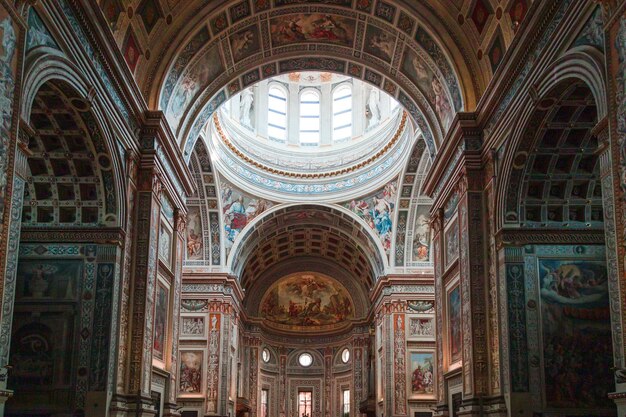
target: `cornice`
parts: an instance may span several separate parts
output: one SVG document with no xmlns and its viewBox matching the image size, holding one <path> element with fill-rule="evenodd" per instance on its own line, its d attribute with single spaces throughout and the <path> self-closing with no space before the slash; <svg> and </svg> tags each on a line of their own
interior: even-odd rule
<svg viewBox="0 0 626 417">
<path fill-rule="evenodd" d="M 120 97 L 133 113 L 136 118 L 148 108 L 142 94 L 139 89 L 132 74 L 127 66 L 126 61 L 116 43 L 100 8 L 95 0 L 66 0 L 71 6 L 93 48 L 100 58 L 101 62 L 111 79 L 115 84 L 115 88 L 121 93 Z"/>
<path fill-rule="evenodd" d="M 123 246 L 125 241 L 126 232 L 120 228 L 75 228 L 53 229 L 45 229 L 23 226 L 20 235 L 20 240 L 27 243 L 40 242 L 57 242 L 68 241 L 84 243 L 101 244 L 109 244 Z"/>
<path fill-rule="evenodd" d="M 184 163 L 184 159 L 180 150 L 176 145 L 176 141 L 172 131 L 162 111 L 145 111 L 142 120 L 143 130 L 142 134 L 147 142 L 141 144 L 145 151 L 151 152 L 156 150 L 156 146 L 161 146 L 164 152 L 166 158 L 174 172 L 168 172 L 170 171 L 162 166 L 165 175 L 164 181 L 172 198 L 178 201 L 177 207 L 183 207 L 183 203 L 185 196 L 181 195 L 177 192 L 178 187 L 174 186 L 172 182 L 177 181 L 185 192 L 186 196 L 192 195 L 195 190 L 196 185 L 189 167 Z M 158 145 L 152 142 L 154 138 L 158 138 Z M 175 174 L 176 178 L 171 178 L 168 174 Z"/>
<path fill-rule="evenodd" d="M 482 144 L 482 132 L 479 125 L 476 120 L 477 113 L 471 112 L 459 112 L 455 117 L 444 142 L 444 146 L 437 155 L 429 176 L 423 186 L 423 192 L 434 200 L 434 206 L 440 197 L 446 194 L 439 191 L 447 187 L 450 179 L 456 177 L 451 173 L 458 168 L 450 166 L 450 162 L 457 164 L 467 156 L 479 150 Z M 462 157 L 455 161 L 455 154 L 459 151 L 463 153 Z"/>
<path fill-rule="evenodd" d="M 547 26 L 556 12 L 562 0 L 551 0 L 549 1 L 536 1 L 532 3 L 525 19 L 526 23 L 521 26 L 520 33 L 516 35 L 501 61 L 503 65 L 498 68 L 491 81 L 481 97 L 477 107 L 478 123 L 483 126 L 491 119 L 497 107 L 518 77 L 523 67 L 527 63 L 529 54 L 534 50 L 537 44 L 542 37 Z"/>
<path fill-rule="evenodd" d="M 571 230 L 573 229 L 502 229 L 495 234 L 496 247 L 501 248 L 505 246 L 522 246 L 526 245 L 559 244 L 569 245 L 578 244 L 596 244 L 605 245 L 605 235 L 603 230 L 593 229 Z"/>
<path fill-rule="evenodd" d="M 393 286 L 411 286 L 415 287 L 424 286 L 434 286 L 434 272 L 428 272 L 430 273 L 405 275 L 392 274 L 380 277 L 370 292 L 370 299 L 372 306 L 372 311 L 375 310 L 375 306 L 380 298 L 383 294 L 384 289 Z M 399 292 L 394 295 L 418 294 L 412 292 Z"/>
<path fill-rule="evenodd" d="M 222 273 L 214 273 L 210 274 L 199 272 L 192 272 L 184 271 L 183 273 L 182 280 L 183 284 L 215 284 L 222 285 L 225 287 L 230 287 L 232 290 L 232 294 L 227 295 L 233 295 L 238 304 L 241 306 L 245 293 L 236 277 L 230 274 Z"/>
</svg>

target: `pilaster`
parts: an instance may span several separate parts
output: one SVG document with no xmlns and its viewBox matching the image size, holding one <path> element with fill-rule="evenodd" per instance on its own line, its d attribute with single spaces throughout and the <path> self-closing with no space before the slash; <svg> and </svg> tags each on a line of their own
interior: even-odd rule
<svg viewBox="0 0 626 417">
<path fill-rule="evenodd" d="M 30 173 L 27 163 L 28 152 L 28 142 L 34 133 L 26 123 L 22 123 L 19 132 L 18 142 L 15 151 L 12 193 L 10 201 L 8 231 L 6 242 L 6 265 L 2 287 L 2 313 L 0 317 L 0 415 L 4 415 L 4 402 L 13 395 L 13 391 L 7 389 L 8 369 L 13 316 L 14 303 L 17 275 L 18 257 L 22 217 L 23 197 L 27 179 Z"/>
<path fill-rule="evenodd" d="M 157 271 L 158 247 L 158 233 L 160 222 L 161 209 L 160 196 L 163 185 L 159 175 L 150 162 L 149 158 L 142 158 L 141 165 L 148 165 L 140 168 L 136 210 L 135 214 L 137 229 L 135 243 L 133 273 L 131 284 L 130 348 L 127 392 L 137 395 L 128 402 L 138 408 L 144 408 L 143 404 L 150 401 L 152 366 L 154 307 Z M 147 413 L 139 415 L 152 415 L 152 413 Z"/>
</svg>

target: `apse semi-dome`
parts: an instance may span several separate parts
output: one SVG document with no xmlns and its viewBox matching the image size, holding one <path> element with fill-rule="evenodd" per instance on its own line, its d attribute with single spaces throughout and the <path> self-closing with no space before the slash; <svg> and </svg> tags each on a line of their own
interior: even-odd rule
<svg viewBox="0 0 626 417">
<path fill-rule="evenodd" d="M 342 201 L 383 185 L 399 174 L 416 134 L 407 116 L 393 98 L 377 88 L 346 76 L 316 72 L 303 72 L 286 74 L 263 81 L 234 96 L 215 113 L 208 128 L 209 146 L 217 169 L 231 182 L 274 201 L 300 201 L 304 195 L 310 201 Z"/>
</svg>

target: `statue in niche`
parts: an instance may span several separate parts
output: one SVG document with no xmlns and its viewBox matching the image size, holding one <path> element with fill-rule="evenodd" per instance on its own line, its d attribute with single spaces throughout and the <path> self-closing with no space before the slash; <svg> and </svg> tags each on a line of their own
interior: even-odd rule
<svg viewBox="0 0 626 417">
<path fill-rule="evenodd" d="M 240 99 L 240 120 L 241 124 L 248 127 L 252 128 L 251 115 L 253 107 L 254 97 L 253 93 L 251 89 L 247 89 L 241 92 Z"/>
<path fill-rule="evenodd" d="M 366 116 L 369 120 L 368 127 L 370 128 L 379 124 L 381 119 L 380 109 L 379 104 L 380 95 L 377 89 L 372 89 L 370 92 L 367 104 L 366 112 Z"/>
</svg>

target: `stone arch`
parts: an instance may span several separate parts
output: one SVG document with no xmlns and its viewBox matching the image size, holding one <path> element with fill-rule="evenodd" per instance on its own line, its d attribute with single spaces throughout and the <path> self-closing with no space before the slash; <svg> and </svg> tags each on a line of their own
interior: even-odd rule
<svg viewBox="0 0 626 417">
<path fill-rule="evenodd" d="M 186 92 L 175 96 L 180 118 L 174 122 L 184 155 L 188 157 L 198 133 L 213 111 L 230 96 L 259 80 L 289 71 L 316 70 L 341 73 L 362 79 L 381 88 L 396 98 L 410 113 L 423 132 L 432 156 L 442 140 L 455 111 L 462 110 L 467 89 L 459 79 L 457 68 L 468 64 L 457 62 L 439 46 L 442 42 L 434 38 L 429 28 L 405 13 L 412 24 L 398 28 L 393 23 L 399 10 L 390 10 L 391 16 L 371 15 L 363 11 L 337 6 L 310 6 L 296 5 L 265 9 L 238 19 L 236 24 L 228 26 L 225 7 L 221 12 L 214 12 L 208 28 L 195 26 L 193 30 L 179 37 L 182 52 L 168 55 L 169 62 L 160 62 L 157 75 L 147 82 L 160 84 L 157 93 L 151 85 L 151 105 L 168 112 L 172 94 L 182 82 L 186 82 Z M 277 40 L 277 26 L 267 22 L 288 18 L 307 19 L 313 14 L 319 14 L 323 18 L 331 17 L 348 23 L 349 42 L 334 41 L 286 42 Z M 197 84 L 189 69 L 203 60 L 220 63 L 210 74 L 204 73 L 207 80 Z M 378 44 L 383 38 L 393 42 L 392 56 L 362 46 Z M 248 52 L 233 51 L 241 45 L 240 39 L 253 45 Z M 415 61 L 421 69 L 414 69 Z M 444 109 L 450 110 L 442 117 Z M 262 48 L 266 53 L 257 54 Z"/>
<path fill-rule="evenodd" d="M 126 217 L 125 192 L 122 182 L 124 167 L 123 155 L 119 154 L 121 145 L 115 138 L 114 128 L 108 122 L 106 107 L 94 94 L 89 82 L 78 68 L 55 50 L 47 48 L 44 52 L 33 54 L 27 58 L 24 80 L 24 98 L 22 102 L 21 117 L 27 124 L 31 125 L 31 114 L 35 98 L 43 86 L 52 84 L 63 86 L 67 92 L 73 96 L 69 98 L 70 104 L 81 114 L 88 118 L 93 120 L 93 133 L 102 137 L 106 152 L 111 161 L 112 178 L 117 204 L 117 225 L 122 225 Z"/>
<path fill-rule="evenodd" d="M 389 262 L 381 243 L 374 235 L 372 230 L 362 220 L 345 208 L 327 204 L 282 204 L 271 208 L 253 220 L 241 233 L 237 238 L 230 252 L 227 262 L 228 269 L 245 281 L 244 270 L 247 266 L 248 259 L 260 242 L 262 236 L 277 235 L 285 231 L 293 232 L 295 226 L 301 229 L 322 225 L 330 232 L 357 248 L 352 255 L 353 261 L 358 261 L 359 257 L 364 260 L 363 271 L 367 276 L 362 278 L 366 279 L 370 285 L 389 269 Z M 361 269 L 358 264 L 359 268 L 352 271 L 357 277 L 361 278 L 358 273 Z"/>
<path fill-rule="evenodd" d="M 517 220 L 511 218 L 507 221 L 507 213 L 511 213 L 514 205 L 513 200 L 518 200 L 519 196 L 514 196 L 510 193 L 516 193 L 521 190 L 514 186 L 516 168 L 523 164 L 520 158 L 525 156 L 519 153 L 520 145 L 524 142 L 526 134 L 532 134 L 529 124 L 540 122 L 536 113 L 543 99 L 560 86 L 564 86 L 568 83 L 582 82 L 592 92 L 597 111 L 596 122 L 601 120 L 607 115 L 607 101 L 605 87 L 605 78 L 602 71 L 601 54 L 593 48 L 583 46 L 570 50 L 547 68 L 536 83 L 532 95 L 527 96 L 518 116 L 518 121 L 510 134 L 511 140 L 506 146 L 506 152 L 502 159 L 502 168 L 499 176 L 509 180 L 500 182 L 496 202 L 496 229 L 506 227 L 507 223 L 516 222 Z"/>
<path fill-rule="evenodd" d="M 51 79 L 39 86 L 30 111 L 29 124 L 33 130 L 28 146 L 30 153 L 27 159 L 30 171 L 22 221 L 23 225 L 54 227 L 87 226 L 108 227 L 121 225 L 121 201 L 112 154 L 87 101 L 80 97 L 72 86 L 65 81 Z M 51 182 L 47 180 L 54 177 L 58 180 Z"/>
</svg>

